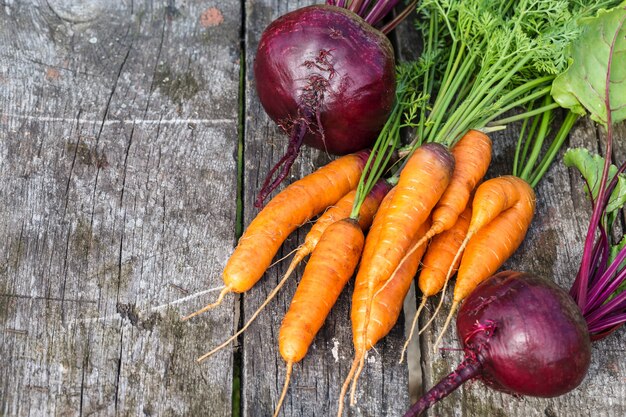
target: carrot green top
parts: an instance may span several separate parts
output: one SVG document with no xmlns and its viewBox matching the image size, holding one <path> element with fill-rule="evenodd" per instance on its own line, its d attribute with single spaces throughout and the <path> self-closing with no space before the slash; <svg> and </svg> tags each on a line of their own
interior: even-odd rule
<svg viewBox="0 0 626 417">
<path fill-rule="evenodd" d="M 352 214 L 358 213 L 358 206 L 375 182 L 389 171 L 393 152 L 401 147 L 400 129 L 407 126 L 415 129 L 414 139 L 402 154 L 410 154 L 422 143 L 433 142 L 452 147 L 470 128 L 487 132 L 504 129 L 511 122 L 533 118 L 524 123 L 512 172 L 535 186 L 553 160 L 577 117 L 572 114 L 567 116 L 551 144 L 546 143 L 553 111 L 560 106 L 550 98 L 551 85 L 556 76 L 565 71 L 568 61 L 567 46 L 581 35 L 580 19 L 595 15 L 599 9 L 616 6 L 621 0 L 509 0 L 499 1 L 477 0 L 421 0 L 418 6 L 419 19 L 416 25 L 423 38 L 424 49 L 419 59 L 398 65 L 397 100 L 396 105 L 375 146 L 360 184 Z M 403 164 L 403 160 L 393 163 L 390 181 L 395 182 Z M 497 120 L 504 114 L 516 108 L 523 109 L 521 114 Z M 541 149 L 547 146 L 549 150 L 541 157 Z"/>
</svg>

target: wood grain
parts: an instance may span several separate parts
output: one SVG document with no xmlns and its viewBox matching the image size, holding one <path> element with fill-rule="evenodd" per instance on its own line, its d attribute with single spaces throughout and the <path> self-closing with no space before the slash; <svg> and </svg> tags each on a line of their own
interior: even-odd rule
<svg viewBox="0 0 626 417">
<path fill-rule="evenodd" d="M 235 241 L 237 113 L 240 7 L 232 1 L 220 7 L 225 23 L 208 29 L 199 24 L 202 12 L 212 6 L 212 2 L 80 2 L 6 2 L 0 9 L 0 399 L 0 415 L 231 415 L 232 357 L 227 351 L 203 367 L 193 360 L 222 334 L 233 332 L 233 302 L 229 300 L 222 310 L 185 324 L 179 317 L 216 295 L 205 290 L 220 285 L 219 273 Z"/>
</svg>

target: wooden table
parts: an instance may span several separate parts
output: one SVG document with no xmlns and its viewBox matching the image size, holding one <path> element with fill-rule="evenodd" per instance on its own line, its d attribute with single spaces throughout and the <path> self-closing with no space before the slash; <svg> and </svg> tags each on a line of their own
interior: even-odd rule
<svg viewBox="0 0 626 417">
<path fill-rule="evenodd" d="M 277 332 L 296 285 L 294 279 L 236 344 L 200 365 L 193 359 L 235 331 L 268 294 L 286 268 L 286 261 L 273 266 L 259 285 L 241 297 L 228 297 L 220 308 L 185 323 L 179 318 L 213 299 L 221 283 L 221 271 L 242 228 L 256 213 L 251 204 L 262 179 L 284 150 L 285 139 L 264 114 L 256 97 L 251 66 L 261 30 L 274 18 L 306 3 L 283 1 L 122 1 L 7 0 L 0 4 L 0 415 L 271 416 L 284 379 L 284 365 L 277 351 Z M 485 390 L 480 383 L 471 383 L 448 398 L 429 415 L 443 416 L 626 416 L 626 339 L 621 331 L 594 346 L 590 373 L 580 388 L 558 399 L 520 399 Z M 537 216 L 524 244 L 506 266 L 536 272 L 568 286 L 576 273 L 589 212 L 578 175 L 556 163 L 539 186 Z M 428 332 L 415 345 L 410 367 L 396 364 L 404 338 L 404 319 L 371 354 L 358 391 L 358 405 L 344 414 L 352 416 L 400 416 L 410 403 L 409 376 L 413 395 L 421 391 L 420 374 L 426 387 L 453 368 L 460 355 L 455 351 L 431 354 L 434 333 Z M 282 416 L 335 416 L 338 393 L 352 357 L 348 287 L 302 363 L 297 364 Z M 492 175 L 508 172 L 515 131 L 492 135 L 497 145 Z M 598 149 L 601 135 L 589 122 L 579 122 L 568 143 Z M 289 180 L 297 179 L 330 159 L 324 153 L 305 149 Z M 394 36 L 401 57 L 415 56 L 415 40 L 407 23 Z M 278 256 L 287 256 L 306 233 L 307 226 L 290 237 Z M 458 347 L 451 332 L 443 346 Z M 414 296 L 406 305 L 415 308 Z M 616 156 L 626 156 L 622 146 Z"/>
</svg>

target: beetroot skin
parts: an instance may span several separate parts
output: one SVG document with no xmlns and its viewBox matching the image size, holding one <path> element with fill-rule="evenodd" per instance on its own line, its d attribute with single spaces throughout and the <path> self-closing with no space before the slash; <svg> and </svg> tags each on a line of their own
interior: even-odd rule
<svg viewBox="0 0 626 417">
<path fill-rule="evenodd" d="M 295 124 L 302 122 L 308 127 L 304 136 L 304 143 L 334 154 L 345 154 L 366 148 L 372 144 L 391 111 L 395 96 L 395 78 L 394 55 L 390 41 L 383 33 L 375 29 L 354 13 L 343 8 L 327 5 L 315 5 L 296 10 L 273 21 L 262 34 L 254 64 L 254 71 L 258 96 L 268 115 L 290 135 Z"/>
<path fill-rule="evenodd" d="M 469 379 L 479 379 L 492 388 L 512 394 L 545 397 L 552 397 L 561 395 L 575 388 L 582 382 L 589 368 L 591 355 L 591 344 L 586 323 L 579 308 L 569 294 L 551 282 L 526 273 L 507 271 L 495 275 L 480 285 L 464 302 L 457 317 L 457 331 L 465 353 L 465 359 L 454 371 L 436 385 L 410 408 L 405 417 L 417 416 Z"/>
<path fill-rule="evenodd" d="M 487 281 L 464 302 L 457 319 L 457 331 L 465 350 L 484 357 L 482 361 L 483 370 L 481 378 L 486 384 L 495 389 L 516 394 L 543 397 L 559 396 L 577 387 L 583 380 L 589 367 L 591 355 L 591 346 L 586 323 L 578 307 L 568 293 L 553 283 L 529 274 L 508 271 L 496 275 Z M 477 331 L 477 323 L 494 326 L 491 332 Z M 483 348 L 488 348 L 488 352 L 482 353 Z"/>
</svg>

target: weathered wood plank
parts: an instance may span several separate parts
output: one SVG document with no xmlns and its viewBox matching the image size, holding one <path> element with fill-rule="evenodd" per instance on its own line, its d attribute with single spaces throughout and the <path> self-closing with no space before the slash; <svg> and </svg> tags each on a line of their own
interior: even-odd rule
<svg viewBox="0 0 626 417">
<path fill-rule="evenodd" d="M 290 388 L 283 406 L 283 416 L 324 416 L 336 414 L 339 394 L 343 381 L 347 374 L 353 355 L 349 307 L 353 284 L 348 284 L 303 361 L 295 366 Z M 245 221 L 247 225 L 256 213 L 252 205 L 255 194 L 269 169 L 280 157 L 285 148 L 286 140 L 265 114 L 255 93 L 252 69 L 254 56 L 262 30 L 275 18 L 285 13 L 313 2 L 258 1 L 247 2 L 246 27 L 246 66 L 245 183 L 246 194 L 244 198 Z M 289 282 L 267 310 L 243 336 L 243 414 L 247 416 L 266 416 L 272 413 L 281 391 L 285 375 L 285 365 L 278 351 L 278 334 L 281 322 L 296 288 L 297 279 L 304 269 L 300 267 L 295 278 Z M 407 373 L 405 365 L 397 365 L 397 353 L 403 342 L 401 322 L 368 358 L 367 365 L 360 379 L 357 407 L 346 411 L 345 415 L 377 416 L 398 415 L 408 406 Z M 251 315 L 285 272 L 289 258 L 269 270 L 258 285 L 243 297 L 244 319 Z M 327 162 L 329 158 L 321 152 L 305 149 L 292 170 L 291 181 L 298 178 Z M 305 227 L 290 237 L 277 257 L 287 256 L 303 239 L 309 227 Z"/>
<path fill-rule="evenodd" d="M 518 398 L 486 389 L 480 382 L 466 384 L 435 407 L 428 415 L 463 416 L 501 416 L 505 417 L 540 416 L 621 416 L 626 414 L 626 392 L 621 383 L 626 368 L 619 359 L 623 353 L 625 340 L 622 332 L 617 332 L 603 341 L 593 345 L 591 369 L 581 386 L 572 392 L 554 399 Z M 565 167 L 559 158 L 537 187 L 537 203 L 536 216 L 523 244 L 502 269 L 529 271 L 554 281 L 564 288 L 570 288 L 579 265 L 590 212 L 589 203 L 585 200 L 582 181 L 577 174 Z M 422 339 L 423 368 L 425 379 L 425 390 L 453 369 L 459 363 L 461 356 L 458 351 L 448 350 L 432 353 L 433 344 L 447 313 L 447 307 L 434 322 L 432 328 L 424 333 Z M 495 146 L 495 163 L 490 175 L 508 174 L 512 159 L 512 149 L 517 130 L 493 135 Z M 569 137 L 569 146 L 583 146 L 597 151 L 601 145 L 596 128 L 587 120 L 582 120 L 576 126 Z M 454 349 L 459 347 L 454 328 L 450 328 L 442 343 L 441 347 Z M 621 126 L 617 137 L 626 137 L 623 126 Z M 622 150 L 616 157 L 621 161 L 626 155 Z M 421 321 L 423 326 L 430 315 L 426 314 Z M 446 304 L 449 308 L 451 298 L 448 294 Z"/>
<path fill-rule="evenodd" d="M 228 1 L 216 8 L 213 2 L 124 2 L 50 0 L 46 2 L 6 2 L 0 11 L 0 415 L 230 415 L 234 362 L 229 348 L 199 366 L 193 360 L 235 330 L 240 302 L 246 320 L 286 270 L 286 260 L 270 269 L 261 283 L 242 298 L 229 297 L 220 308 L 184 324 L 178 318 L 213 299 L 221 283 L 220 273 L 235 242 L 237 185 L 236 176 L 240 25 L 245 22 L 245 91 L 244 224 L 257 213 L 251 204 L 264 176 L 283 151 L 285 140 L 265 115 L 255 95 L 252 62 L 261 31 L 275 17 L 309 3 L 276 1 L 246 2 L 243 17 L 240 2 Z M 620 383 L 626 374 L 621 358 L 625 343 L 622 331 L 594 346 L 592 369 L 582 386 L 571 394 L 552 400 L 516 399 L 471 383 L 444 401 L 430 415 L 471 416 L 625 416 L 626 394 Z M 578 175 L 556 164 L 539 187 L 537 217 L 524 245 L 506 266 L 540 273 L 568 287 L 576 271 L 589 212 Z M 283 416 L 334 415 L 338 393 L 353 353 L 349 318 L 350 284 L 303 362 L 296 365 Z M 284 381 L 284 366 L 277 349 L 278 328 L 297 285 L 295 278 L 242 338 L 243 366 L 242 415 L 271 415 Z M 401 415 L 408 405 L 407 369 L 396 363 L 403 339 L 402 321 L 371 355 L 360 382 L 358 406 L 345 415 Z M 452 369 L 460 357 L 456 351 L 432 354 L 432 344 L 443 317 L 420 340 L 425 387 Z M 514 131 L 493 135 L 499 143 L 493 175 L 508 172 Z M 295 180 L 330 160 L 326 154 L 306 149 L 289 178 Z M 602 137 L 590 123 L 580 122 L 569 143 L 601 149 Z M 287 256 L 302 240 L 308 226 L 289 238 L 279 257 Z M 402 55 L 407 58 L 415 49 L 415 38 L 400 30 Z M 442 345 L 458 347 L 452 331 Z M 626 154 L 618 144 L 615 157 L 622 159 Z M 623 126 L 618 137 L 626 137 Z"/>
<path fill-rule="evenodd" d="M 200 367 L 193 360 L 217 338 L 233 331 L 233 303 L 229 300 L 220 310 L 185 324 L 178 318 L 216 295 L 206 290 L 220 285 L 219 273 L 235 240 L 237 119 L 238 107 L 240 6 L 236 1 L 220 5 L 218 20 L 201 16 L 213 2 L 67 2 L 53 0 L 46 2 L 7 2 L 0 9 L 0 323 L 0 412 L 4 415 L 231 415 L 232 357 L 227 351 Z"/>
</svg>

